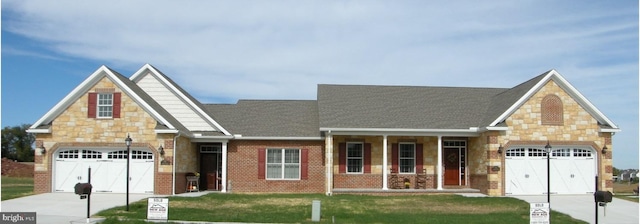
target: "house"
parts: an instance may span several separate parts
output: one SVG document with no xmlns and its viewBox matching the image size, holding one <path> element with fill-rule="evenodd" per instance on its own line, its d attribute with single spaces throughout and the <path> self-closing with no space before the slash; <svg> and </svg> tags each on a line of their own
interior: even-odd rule
<svg viewBox="0 0 640 224">
<path fill-rule="evenodd" d="M 627 169 L 620 172 L 619 179 L 621 181 L 631 181 L 633 177 L 633 180 L 638 180 L 638 170 L 634 169 Z"/>
<path fill-rule="evenodd" d="M 552 194 L 585 194 L 594 192 L 594 176 L 599 175 L 598 189 L 612 190 L 612 134 L 621 130 L 555 70 L 545 72 L 512 88 L 429 87 L 419 86 L 317 85 L 317 100 L 240 100 L 234 104 L 207 104 L 200 102 L 153 66 L 146 64 L 128 78 L 105 66 L 99 68 L 31 126 L 28 132 L 36 134 L 35 192 L 72 192 L 76 182 L 87 182 L 87 168 L 91 166 L 93 190 L 97 192 L 126 192 L 127 157 L 130 163 L 129 182 L 131 193 L 176 194 L 194 190 L 208 190 L 226 192 L 258 192 L 335 193 L 361 191 L 384 193 L 407 192 L 396 188 L 407 186 L 415 192 L 477 191 L 493 196 L 512 195 L 541 195 L 547 192 L 547 163 L 550 167 L 550 186 Z M 124 143 L 127 137 L 132 139 L 130 147 Z M 546 146 L 552 151 L 547 155 Z"/>
</svg>

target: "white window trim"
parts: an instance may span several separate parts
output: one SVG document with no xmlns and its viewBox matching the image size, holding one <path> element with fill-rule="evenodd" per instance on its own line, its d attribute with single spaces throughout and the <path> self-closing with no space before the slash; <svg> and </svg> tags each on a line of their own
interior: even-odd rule
<svg viewBox="0 0 640 224">
<path fill-rule="evenodd" d="M 114 96 L 114 94 L 112 93 L 97 93 L 96 98 L 96 118 L 113 118 Z M 101 104 L 100 96 L 105 96 L 110 94 L 111 98 L 111 104 Z M 101 116 L 101 112 L 100 108 L 103 107 L 111 107 L 111 109 L 110 116 Z"/>
<path fill-rule="evenodd" d="M 302 172 L 301 174 L 302 164 L 302 150 L 298 148 L 267 148 L 265 151 L 265 179 L 268 180 L 279 180 L 292 181 L 301 180 Z M 268 165 L 271 164 L 268 160 L 268 156 L 269 150 L 280 150 L 281 152 L 281 162 L 279 163 L 282 167 L 281 172 L 281 178 L 272 178 L 268 177 Z M 286 154 L 286 150 L 297 150 L 298 152 L 298 178 L 286 178 L 285 176 Z"/>
<path fill-rule="evenodd" d="M 401 174 L 415 174 L 416 172 L 416 144 L 412 142 L 399 142 L 398 145 L 398 173 Z M 402 148 L 401 145 L 413 145 L 413 158 L 412 156 L 413 162 L 413 171 L 411 172 L 402 172 L 401 166 L 402 166 L 401 160 L 404 158 L 406 159 L 409 157 L 402 157 L 401 148 Z"/>
<path fill-rule="evenodd" d="M 345 152 L 345 159 L 346 173 L 349 174 L 364 174 L 364 142 L 348 142 L 346 143 Z M 349 154 L 349 145 L 351 144 L 357 144 L 361 145 L 360 150 L 361 148 L 361 156 L 359 157 L 350 157 Z M 361 161 L 360 172 L 350 172 L 349 169 L 349 160 L 352 159 L 360 159 Z"/>
</svg>

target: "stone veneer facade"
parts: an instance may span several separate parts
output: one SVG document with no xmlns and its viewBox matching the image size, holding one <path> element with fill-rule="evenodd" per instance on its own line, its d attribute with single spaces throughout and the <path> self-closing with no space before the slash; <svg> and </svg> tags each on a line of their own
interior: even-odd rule
<svg viewBox="0 0 640 224">
<path fill-rule="evenodd" d="M 51 123 L 51 133 L 36 133 L 37 144 L 46 149 L 45 155 L 36 150 L 37 161 L 34 166 L 34 193 L 52 192 L 52 169 L 54 153 L 65 147 L 119 147 L 126 148 L 124 141 L 128 133 L 133 140 L 132 147 L 146 147 L 154 153 L 155 162 L 154 166 L 155 194 L 171 194 L 162 187 L 167 180 L 159 177 L 167 174 L 158 174 L 158 171 L 165 173 L 171 170 L 170 165 L 160 165 L 160 156 L 156 148 L 163 144 L 165 139 L 173 139 L 168 135 L 158 135 L 154 131 L 157 122 L 126 94 L 121 95 L 121 118 L 105 119 L 87 118 L 88 109 L 88 93 L 84 95 L 74 102 Z M 115 92 L 122 92 L 116 85 L 107 78 L 104 78 L 91 88 L 90 92 L 97 90 L 111 90 Z M 165 156 L 172 156 L 173 149 L 165 149 Z"/>
</svg>

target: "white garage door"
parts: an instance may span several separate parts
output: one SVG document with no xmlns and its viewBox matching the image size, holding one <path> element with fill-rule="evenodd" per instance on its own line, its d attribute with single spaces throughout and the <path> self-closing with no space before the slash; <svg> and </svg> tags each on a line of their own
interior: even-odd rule
<svg viewBox="0 0 640 224">
<path fill-rule="evenodd" d="M 54 173 L 53 184 L 55 192 L 74 192 L 74 187 L 78 182 L 85 183 L 88 181 L 88 168 L 91 167 L 91 183 L 93 187 L 93 192 L 105 192 L 122 193 L 126 192 L 126 171 L 127 151 L 119 149 L 106 149 L 94 148 L 92 149 L 62 149 L 55 153 Z M 153 154 L 147 149 L 131 149 L 129 193 L 153 193 L 154 173 L 154 163 Z"/>
<path fill-rule="evenodd" d="M 562 147 L 564 148 L 553 149 L 549 159 L 550 171 L 550 186 L 551 194 L 586 194 L 594 192 L 595 186 L 596 164 L 595 154 L 591 147 Z M 505 152 L 505 193 L 509 195 L 544 195 L 547 191 L 547 154 L 544 148 L 538 147 L 525 147 L 512 147 Z"/>
</svg>

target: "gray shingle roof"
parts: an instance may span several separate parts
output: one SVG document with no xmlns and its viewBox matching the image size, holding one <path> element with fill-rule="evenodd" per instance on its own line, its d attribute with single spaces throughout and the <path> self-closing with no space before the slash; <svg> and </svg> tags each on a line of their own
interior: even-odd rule
<svg viewBox="0 0 640 224">
<path fill-rule="evenodd" d="M 204 106 L 213 118 L 234 135 L 240 134 L 244 137 L 316 137 L 320 137 L 318 122 L 318 116 L 317 101 L 313 100 L 241 100 L 236 104 L 205 104 Z"/>
<path fill-rule="evenodd" d="M 467 129 L 471 127 L 478 127 L 485 115 L 487 107 L 495 95 L 508 90 L 501 88 L 476 88 L 442 87 L 396 86 L 331 85 L 318 85 L 318 93 L 319 115 L 320 127 L 331 128 L 390 128 L 413 129 Z"/>
</svg>

